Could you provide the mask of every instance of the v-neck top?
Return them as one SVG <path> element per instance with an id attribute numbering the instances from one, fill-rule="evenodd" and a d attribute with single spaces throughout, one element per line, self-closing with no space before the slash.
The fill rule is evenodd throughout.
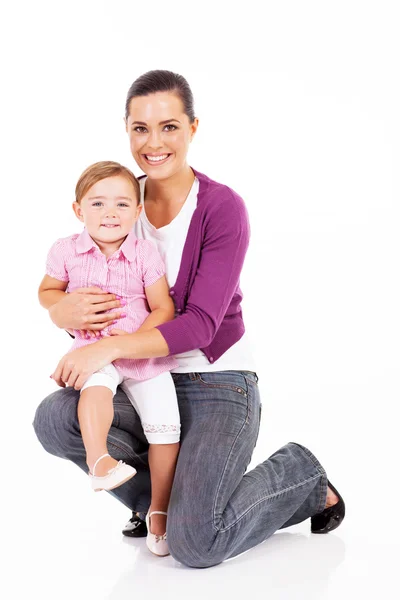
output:
<path id="1" fill-rule="evenodd" d="M 195 172 L 195 179 L 185 201 L 176 217 L 168 224 L 160 228 L 154 227 L 148 219 L 145 208 L 144 195 L 146 180 L 146 176 L 139 178 L 140 188 L 140 201 L 142 205 L 142 210 L 139 218 L 134 227 L 134 232 L 137 238 L 151 240 L 155 243 L 159 252 L 165 263 L 167 280 L 171 289 L 170 293 L 175 302 L 176 307 L 175 320 L 158 327 L 165 338 L 171 351 L 179 365 L 171 372 L 202 372 L 226 370 L 244 370 L 255 371 L 255 366 L 247 337 L 244 331 L 235 341 L 218 356 L 219 352 L 200 349 L 204 335 L 201 330 L 201 320 L 194 323 L 193 340 L 181 340 L 174 351 L 162 329 L 166 325 L 178 323 L 187 315 L 184 297 L 174 291 L 182 287 L 180 283 L 188 275 L 187 271 L 188 261 L 191 270 L 196 267 L 192 262 L 192 254 L 188 245 L 188 236 L 193 236 L 193 218 L 198 209 L 199 195 L 205 176 Z M 205 292 L 212 298 L 216 283 L 215 277 L 220 270 L 224 271 L 229 265 L 222 262 L 217 267 L 217 272 L 210 273 L 212 280 L 208 281 L 202 277 Z M 241 319 L 240 307 L 235 313 L 234 320 Z M 203 244 L 208 241 L 201 238 L 199 243 Z M 196 328 L 198 332 L 198 341 L 196 346 Z M 235 335 L 235 325 L 232 331 Z M 183 330 L 182 336 L 186 336 Z"/>

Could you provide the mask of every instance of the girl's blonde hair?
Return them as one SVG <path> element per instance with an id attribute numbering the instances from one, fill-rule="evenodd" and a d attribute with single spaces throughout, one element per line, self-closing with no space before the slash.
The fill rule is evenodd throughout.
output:
<path id="1" fill-rule="evenodd" d="M 131 183 L 135 192 L 137 203 L 139 203 L 140 191 L 139 182 L 133 173 L 127 168 L 117 162 L 109 161 L 100 161 L 89 166 L 81 175 L 76 185 L 75 194 L 76 202 L 79 203 L 93 185 L 102 180 L 110 177 L 121 176 L 123 177 Z"/>

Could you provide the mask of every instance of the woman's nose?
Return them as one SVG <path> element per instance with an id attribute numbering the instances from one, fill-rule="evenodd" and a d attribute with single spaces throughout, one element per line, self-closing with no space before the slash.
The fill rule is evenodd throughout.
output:
<path id="1" fill-rule="evenodd" d="M 153 131 L 150 135 L 148 139 L 148 146 L 152 149 L 158 149 L 162 147 L 162 141 L 159 132 L 155 131 Z"/>

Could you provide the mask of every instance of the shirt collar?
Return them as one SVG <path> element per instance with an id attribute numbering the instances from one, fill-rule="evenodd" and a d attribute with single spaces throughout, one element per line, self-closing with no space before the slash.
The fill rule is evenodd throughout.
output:
<path id="1" fill-rule="evenodd" d="M 76 250 L 78 254 L 82 254 L 88 252 L 93 248 L 98 248 L 98 247 L 90 236 L 85 228 L 82 232 L 78 237 L 76 241 Z"/>
<path id="2" fill-rule="evenodd" d="M 131 231 L 126 238 L 123 243 L 120 247 L 119 251 L 123 253 L 125 257 L 128 261 L 133 262 L 135 258 L 136 254 L 136 237 L 133 231 Z"/>
<path id="3" fill-rule="evenodd" d="M 136 239 L 135 235 L 133 231 L 131 231 L 126 238 L 122 244 L 116 254 L 122 252 L 125 257 L 129 262 L 133 262 L 135 258 L 136 252 Z M 78 254 L 88 253 L 93 247 L 99 249 L 97 245 L 91 237 L 85 228 L 82 232 L 78 237 L 76 241 L 76 250 Z"/>

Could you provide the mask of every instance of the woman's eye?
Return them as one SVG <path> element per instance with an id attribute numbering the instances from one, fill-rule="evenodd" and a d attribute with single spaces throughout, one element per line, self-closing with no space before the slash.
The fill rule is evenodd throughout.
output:
<path id="1" fill-rule="evenodd" d="M 169 124 L 165 126 L 165 130 L 168 131 L 174 131 L 178 128 L 176 126 L 172 124 Z"/>
<path id="2" fill-rule="evenodd" d="M 144 133 L 146 132 L 146 128 L 142 126 L 138 126 L 134 128 L 134 131 L 138 133 Z"/>

